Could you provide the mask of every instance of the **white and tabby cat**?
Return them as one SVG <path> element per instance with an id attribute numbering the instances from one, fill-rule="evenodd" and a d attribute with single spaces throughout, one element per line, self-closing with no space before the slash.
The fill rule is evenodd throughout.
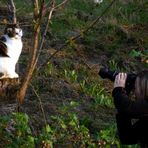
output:
<path id="1" fill-rule="evenodd" d="M 22 29 L 16 24 L 10 24 L 12 25 L 7 25 L 7 27 L 5 29 L 4 34 L 0 39 L 0 73 L 3 74 L 1 78 L 0 76 L 0 79 L 5 78 L 18 78 L 18 74 L 15 71 L 15 67 L 21 53 L 23 44 L 22 43 L 22 34 L 23 36 Z"/>

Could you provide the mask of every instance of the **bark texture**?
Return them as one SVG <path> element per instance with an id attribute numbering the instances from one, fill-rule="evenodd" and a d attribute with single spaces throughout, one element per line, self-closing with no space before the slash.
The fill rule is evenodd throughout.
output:
<path id="1" fill-rule="evenodd" d="M 20 85 L 19 79 L 0 79 L 0 112 L 1 116 L 3 114 L 8 114 L 14 111 L 16 111 L 17 107 L 17 94 L 19 87 L 19 83 Z"/>

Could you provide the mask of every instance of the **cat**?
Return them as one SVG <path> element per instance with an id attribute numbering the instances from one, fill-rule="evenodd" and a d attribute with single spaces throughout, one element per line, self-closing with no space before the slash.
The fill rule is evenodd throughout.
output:
<path id="1" fill-rule="evenodd" d="M 7 25 L 4 31 L 4 35 L 0 38 L 0 73 L 3 74 L 0 78 L 0 79 L 7 78 L 18 78 L 19 76 L 15 71 L 16 63 L 17 63 L 21 53 L 23 45 L 22 40 L 23 33 L 21 28 L 20 28 L 18 24 L 11 24 Z"/>

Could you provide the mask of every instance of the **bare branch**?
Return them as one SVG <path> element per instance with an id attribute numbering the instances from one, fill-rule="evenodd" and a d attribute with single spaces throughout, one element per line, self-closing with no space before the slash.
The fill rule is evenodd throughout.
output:
<path id="1" fill-rule="evenodd" d="M 60 7 L 65 4 L 68 0 L 64 0 L 64 1 L 59 4 L 60 5 L 55 6 L 54 10 L 55 9 L 56 9 Z"/>
<path id="2" fill-rule="evenodd" d="M 50 9 L 48 16 L 47 23 L 46 21 L 46 25 L 42 38 L 41 43 L 39 48 L 38 53 L 34 67 L 35 65 L 36 67 L 36 65 L 38 61 L 38 59 L 40 55 L 43 45 L 47 31 L 48 31 L 49 24 L 51 20 L 53 11 L 54 11 L 55 6 L 55 2 L 53 0 L 52 7 Z"/>
<path id="3" fill-rule="evenodd" d="M 38 66 L 38 70 L 42 67 L 46 66 L 50 59 L 51 59 L 60 51 L 72 41 L 74 41 L 81 37 L 83 33 L 84 34 L 87 32 L 97 24 L 104 15 L 114 3 L 116 0 L 112 0 L 112 1 L 101 14 L 101 15 L 96 18 L 90 25 L 89 23 L 89 26 L 83 30 L 77 35 L 73 37 L 72 37 L 68 40 L 57 50 L 47 59 L 49 60 L 46 60 L 39 68 Z"/>
<path id="4" fill-rule="evenodd" d="M 55 10 L 54 11 L 65 4 L 68 0 L 65 0 L 56 6 L 55 5 L 55 0 L 49 3 L 51 6 L 51 3 L 54 3 L 54 9 L 53 6 L 51 9 L 51 7 L 46 8 L 45 14 L 44 14 L 45 16 L 48 12 L 49 14 L 49 10 L 50 12 L 52 8 Z"/>
<path id="5" fill-rule="evenodd" d="M 33 49 L 32 51 L 30 60 L 27 67 L 27 71 L 24 77 L 18 93 L 17 97 L 19 104 L 22 104 L 23 101 L 26 93 L 26 91 L 28 87 L 33 74 L 33 72 L 37 64 L 38 60 L 39 57 L 43 46 L 44 40 L 45 42 L 45 37 L 48 30 L 49 24 L 51 20 L 54 9 L 59 7 L 66 2 L 68 0 L 66 0 L 60 5 L 58 5 L 58 7 L 55 7 L 55 0 L 52 0 L 50 3 L 50 9 L 47 9 L 45 7 L 45 0 L 42 0 L 40 4 L 41 4 L 39 7 L 38 0 L 33 0 L 34 10 L 34 20 L 35 24 L 34 29 L 34 40 L 33 45 L 34 43 Z M 48 16 L 45 29 L 43 34 L 41 38 L 39 38 L 40 36 L 40 29 L 42 22 L 42 20 L 44 16 L 45 15 L 47 10 L 48 10 Z M 41 39 L 41 41 L 38 40 Z"/>
<path id="6" fill-rule="evenodd" d="M 34 8 L 34 18 L 36 19 L 38 17 L 39 11 L 39 5 L 38 0 L 32 0 L 32 1 Z"/>

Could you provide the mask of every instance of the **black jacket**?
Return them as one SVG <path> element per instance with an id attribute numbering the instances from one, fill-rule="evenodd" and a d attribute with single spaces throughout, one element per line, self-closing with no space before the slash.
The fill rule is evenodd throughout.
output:
<path id="1" fill-rule="evenodd" d="M 131 144 L 135 144 L 139 143 L 143 146 L 141 147 L 148 147 L 148 101 L 144 100 L 138 100 L 134 101 L 130 99 L 126 93 L 125 89 L 121 87 L 118 87 L 113 90 L 112 95 L 114 99 L 114 103 L 117 110 L 117 114 L 116 117 L 118 132 L 120 140 L 122 144 L 127 144 L 127 145 Z"/>

